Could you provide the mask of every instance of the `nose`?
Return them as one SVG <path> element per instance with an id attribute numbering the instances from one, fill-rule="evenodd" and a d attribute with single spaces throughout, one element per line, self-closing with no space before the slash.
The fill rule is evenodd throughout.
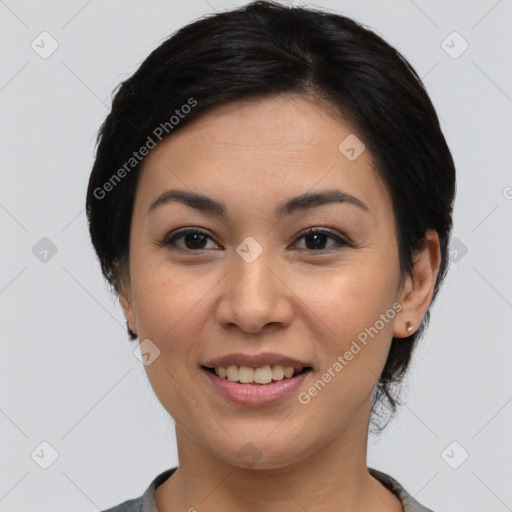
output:
<path id="1" fill-rule="evenodd" d="M 266 257 L 265 251 L 254 261 L 249 263 L 242 258 L 235 255 L 234 262 L 229 272 L 223 280 L 222 296 L 217 306 L 217 320 L 222 327 L 229 328 L 236 326 L 245 332 L 254 334 L 264 330 L 284 328 L 290 324 L 293 313 L 293 293 L 286 284 L 286 277 L 276 262 Z"/>

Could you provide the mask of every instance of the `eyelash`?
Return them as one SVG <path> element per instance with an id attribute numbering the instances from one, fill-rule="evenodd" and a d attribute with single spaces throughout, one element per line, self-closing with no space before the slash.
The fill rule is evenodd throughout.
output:
<path id="1" fill-rule="evenodd" d="M 313 252 L 326 252 L 344 247 L 354 247 L 353 244 L 340 236 L 333 230 L 326 228 L 310 227 L 297 235 L 296 241 L 309 235 L 316 234 L 326 235 L 337 242 L 337 245 L 332 246 L 325 249 L 320 249 L 316 250 L 310 249 L 300 249 L 298 250 Z M 206 232 L 198 228 L 184 228 L 169 236 L 167 236 L 157 244 L 161 247 L 165 247 L 171 250 L 179 250 L 187 252 L 201 252 L 209 249 L 198 249 L 194 250 L 185 248 L 177 247 L 175 241 L 189 234 L 201 234 L 213 240 L 211 236 Z"/>

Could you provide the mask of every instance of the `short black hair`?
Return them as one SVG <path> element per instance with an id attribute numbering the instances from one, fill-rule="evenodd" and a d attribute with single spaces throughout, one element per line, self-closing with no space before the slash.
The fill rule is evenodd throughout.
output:
<path id="1" fill-rule="evenodd" d="M 367 27 L 343 15 L 310 8 L 287 6 L 267 1 L 255 1 L 238 9 L 207 15 L 179 29 L 152 52 L 133 75 L 119 85 L 114 93 L 111 111 L 100 128 L 96 142 L 97 150 L 87 190 L 86 208 L 91 238 L 104 276 L 115 292 L 119 294 L 119 271 L 128 267 L 130 228 L 135 193 L 142 161 L 138 150 L 165 139 L 214 107 L 241 99 L 254 99 L 285 93 L 312 95 L 324 101 L 351 124 L 370 152 L 379 175 L 389 190 L 394 210 L 402 283 L 413 267 L 413 255 L 424 246 L 426 231 L 436 230 L 440 239 L 441 262 L 434 290 L 433 301 L 446 274 L 455 190 L 455 166 L 433 105 L 420 78 L 410 64 L 398 51 Z M 406 339 L 393 338 L 389 354 L 374 395 L 372 417 L 380 405 L 386 405 L 394 413 L 399 402 L 395 389 L 407 370 L 413 349 L 429 323 L 430 315 L 428 310 L 419 328 Z M 129 330 L 130 339 L 136 339 L 135 333 Z"/>

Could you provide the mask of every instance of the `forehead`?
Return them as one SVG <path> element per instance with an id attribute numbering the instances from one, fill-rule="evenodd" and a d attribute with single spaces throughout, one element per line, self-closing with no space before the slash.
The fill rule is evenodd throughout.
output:
<path id="1" fill-rule="evenodd" d="M 261 204 L 273 199 L 279 202 L 285 197 L 296 195 L 319 188 L 339 188 L 358 197 L 367 204 L 381 203 L 380 207 L 389 208 L 389 199 L 385 188 L 374 168 L 371 154 L 366 148 L 355 159 L 346 157 L 355 153 L 346 153 L 347 145 L 352 146 L 359 152 L 363 148 L 361 138 L 350 124 L 334 112 L 334 108 L 310 97 L 288 94 L 249 100 L 238 101 L 217 107 L 196 119 L 160 143 L 145 159 L 137 190 L 137 203 L 147 208 L 154 196 L 166 189 L 177 186 L 223 199 L 227 202 L 236 200 L 237 194 L 247 202 L 248 195 Z"/>

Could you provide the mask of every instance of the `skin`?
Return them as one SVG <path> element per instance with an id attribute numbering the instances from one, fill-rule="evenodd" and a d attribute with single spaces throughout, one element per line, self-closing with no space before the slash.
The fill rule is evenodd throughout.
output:
<path id="1" fill-rule="evenodd" d="M 399 287 L 398 250 L 390 196 L 374 169 L 368 149 L 351 162 L 338 149 L 339 143 L 355 131 L 344 119 L 332 117 L 325 104 L 309 96 L 281 95 L 263 99 L 238 101 L 215 108 L 160 143 L 146 158 L 136 193 L 131 229 L 130 264 L 120 271 L 120 299 L 126 318 L 140 340 L 150 339 L 162 352 L 146 369 L 150 383 L 163 406 L 175 420 L 179 462 L 177 472 L 156 490 L 156 503 L 161 512 L 183 510 L 236 511 L 402 511 L 399 499 L 369 474 L 365 461 L 372 394 L 386 360 L 392 337 L 407 337 L 405 322 L 419 325 L 431 302 L 440 260 L 438 233 L 428 231 L 425 249 L 418 255 L 413 272 Z M 198 368 L 209 359 L 234 352 L 255 354 L 266 351 L 282 353 L 309 363 L 314 369 L 298 391 L 307 390 L 350 346 L 359 334 L 378 320 L 397 301 L 403 308 L 307 405 L 299 402 L 296 394 L 268 407 L 247 407 L 233 403 L 216 392 Z M 273 215 L 276 206 L 293 196 L 336 188 L 363 200 L 370 212 L 339 202 L 293 213 L 279 220 Z M 148 214 L 150 203 L 166 189 L 179 189 L 203 194 L 227 205 L 225 219 L 177 202 L 168 203 Z M 177 247 L 158 245 L 166 236 L 182 227 L 198 227 L 207 232 L 197 247 L 190 236 L 176 240 Z M 236 253 L 237 246 L 249 235 L 258 241 L 264 252 L 250 265 Z M 329 235 L 316 240 L 299 232 L 310 227 L 332 228 L 337 235 L 354 243 L 355 247 L 341 245 Z M 252 468 L 237 457 L 239 450 L 250 441 L 262 456 Z"/>

